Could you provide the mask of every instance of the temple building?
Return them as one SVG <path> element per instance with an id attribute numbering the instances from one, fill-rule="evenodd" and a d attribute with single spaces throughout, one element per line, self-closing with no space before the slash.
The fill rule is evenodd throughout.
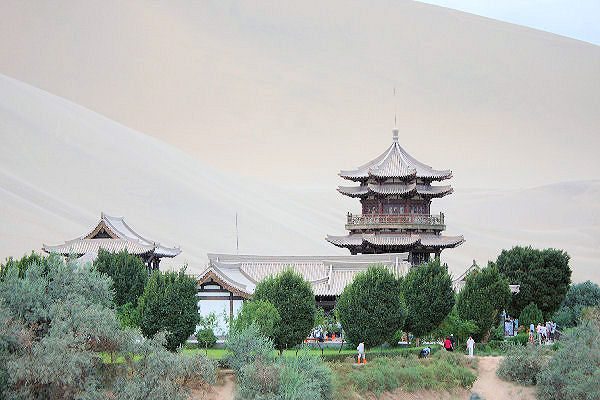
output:
<path id="1" fill-rule="evenodd" d="M 353 254 L 371 254 L 408 252 L 410 264 L 416 265 L 428 259 L 433 255 L 439 258 L 443 249 L 456 247 L 464 242 L 463 236 L 446 236 L 442 234 L 446 227 L 444 214 L 431 215 L 431 199 L 443 197 L 452 193 L 453 189 L 448 185 L 435 185 L 434 183 L 452 178 L 451 170 L 436 170 L 429 166 L 418 161 L 407 153 L 398 143 L 398 129 L 393 129 L 393 144 L 381 155 L 353 170 L 342 170 L 339 174 L 342 178 L 356 183 L 355 187 L 339 186 L 338 191 L 343 195 L 360 199 L 362 210 L 361 214 L 355 215 L 348 213 L 345 227 L 349 234 L 342 236 L 327 236 L 326 240 L 336 246 L 346 248 Z"/>
<path id="2" fill-rule="evenodd" d="M 158 270 L 161 258 L 166 257 L 172 258 L 181 253 L 181 248 L 167 247 L 157 242 L 144 238 L 136 232 L 125 222 L 123 217 L 116 217 L 101 213 L 100 221 L 88 234 L 68 241 L 62 244 L 52 246 L 43 244 L 42 250 L 48 253 L 56 253 L 66 256 L 76 256 L 81 263 L 95 260 L 100 248 L 110 251 L 119 252 L 126 249 L 130 254 L 138 255 L 144 262 L 149 270 Z"/>
<path id="3" fill-rule="evenodd" d="M 270 256 L 219 254 L 208 254 L 209 262 L 205 270 L 197 276 L 198 284 L 199 309 L 202 316 L 206 316 L 212 313 L 219 315 L 225 314 L 230 318 L 234 317 L 242 306 L 243 301 L 251 297 L 258 282 L 268 277 L 276 275 L 290 268 L 309 282 L 315 295 L 316 306 L 328 311 L 334 308 L 336 299 L 357 274 L 374 265 L 384 266 L 397 277 L 405 275 L 409 270 L 408 253 L 389 253 L 385 254 L 377 254 L 346 256 Z M 220 333 L 225 332 L 224 327 L 220 327 Z"/>

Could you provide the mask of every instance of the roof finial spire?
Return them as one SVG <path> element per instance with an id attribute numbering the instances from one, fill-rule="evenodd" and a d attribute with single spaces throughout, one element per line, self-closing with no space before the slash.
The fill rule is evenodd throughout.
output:
<path id="1" fill-rule="evenodd" d="M 398 141 L 398 134 L 397 121 L 396 102 L 396 98 L 395 100 L 396 94 L 396 90 L 395 85 L 393 89 L 394 99 L 394 120 L 393 137 L 393 141 L 396 142 Z"/>

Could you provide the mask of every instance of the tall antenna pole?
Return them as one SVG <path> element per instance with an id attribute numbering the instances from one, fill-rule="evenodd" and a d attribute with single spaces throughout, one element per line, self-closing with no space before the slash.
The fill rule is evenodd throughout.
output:
<path id="1" fill-rule="evenodd" d="M 236 254 L 239 254 L 239 240 L 238 223 L 238 215 L 236 211 L 235 217 L 236 235 Z"/>

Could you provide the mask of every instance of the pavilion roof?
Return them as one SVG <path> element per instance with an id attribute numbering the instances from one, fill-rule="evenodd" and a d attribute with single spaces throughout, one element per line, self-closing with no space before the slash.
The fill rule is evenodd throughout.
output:
<path id="1" fill-rule="evenodd" d="M 377 247 L 391 247 L 408 249 L 419 245 L 428 248 L 436 249 L 451 248 L 458 246 L 464 242 L 463 236 L 447 236 L 430 233 L 419 233 L 391 232 L 381 233 L 377 232 L 375 233 L 353 233 L 343 236 L 337 236 L 327 235 L 326 240 L 338 247 L 349 248 L 357 248 L 366 245 Z"/>
<path id="2" fill-rule="evenodd" d="M 174 257 L 181 253 L 181 249 L 179 248 L 164 246 L 157 242 L 147 239 L 136 232 L 125 222 L 124 217 L 117 217 L 108 215 L 102 212 L 100 220 L 94 229 L 85 235 L 56 246 L 43 245 L 42 249 L 47 252 L 54 252 L 65 255 L 72 254 L 98 253 L 99 247 L 109 251 L 120 251 L 126 249 L 129 253 L 138 255 L 152 252 L 159 257 Z M 97 237 L 101 234 L 108 237 Z"/>
<path id="3" fill-rule="evenodd" d="M 338 191 L 343 194 L 350 197 L 364 197 L 370 195 L 381 195 L 385 196 L 390 195 L 408 195 L 410 196 L 418 194 L 424 197 L 442 197 L 453 192 L 452 187 L 448 185 L 444 186 L 432 186 L 428 184 L 418 184 L 414 182 L 410 183 L 370 183 L 352 187 L 339 186 Z"/>
<path id="4" fill-rule="evenodd" d="M 219 254 L 208 254 L 209 260 L 209 265 L 205 271 L 199 275 L 199 283 L 206 281 L 209 276 L 214 279 L 211 274 L 216 274 L 221 283 L 225 283 L 229 289 L 233 288 L 239 295 L 251 295 L 257 283 L 264 279 L 278 274 L 289 268 L 300 274 L 311 284 L 316 296 L 336 296 L 340 294 L 347 284 L 351 283 L 355 275 L 374 265 L 382 265 L 398 276 L 404 275 L 408 270 L 408 253 L 389 253 L 384 254 L 345 256 L 266 256 Z"/>
<path id="5" fill-rule="evenodd" d="M 366 163 L 353 170 L 343 170 L 338 174 L 343 178 L 354 181 L 365 181 L 371 177 L 379 179 L 388 178 L 411 179 L 417 178 L 425 180 L 441 180 L 450 178 L 453 173 L 449 170 L 436 170 L 412 157 L 402 148 L 398 142 L 397 129 L 394 129 L 394 137 L 392 145 L 383 153 L 373 160 Z"/>

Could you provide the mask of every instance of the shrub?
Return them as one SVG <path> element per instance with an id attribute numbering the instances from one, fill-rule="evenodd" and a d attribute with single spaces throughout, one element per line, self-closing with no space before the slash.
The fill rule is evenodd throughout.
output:
<path id="1" fill-rule="evenodd" d="M 106 274 L 112 278 L 113 283 L 113 287 L 115 291 L 114 301 L 117 307 L 130 303 L 135 307 L 139 298 L 142 294 L 146 283 L 148 279 L 148 273 L 145 264 L 137 255 L 129 254 L 126 249 L 118 253 L 114 252 L 109 252 L 103 249 L 99 249 L 98 256 L 94 262 L 94 267 L 101 273 Z"/>
<path id="2" fill-rule="evenodd" d="M 161 331 L 168 331 L 166 346 L 169 350 L 173 351 L 182 344 L 195 332 L 196 326 L 200 319 L 198 311 L 196 280 L 185 274 L 185 267 L 179 273 L 154 271 L 148 281 L 142 295 L 138 301 L 137 311 L 140 319 L 140 328 L 145 337 L 149 338 Z"/>
<path id="3" fill-rule="evenodd" d="M 310 355 L 302 349 L 297 357 L 281 357 L 268 363 L 258 358 L 253 364 L 247 364 L 242 368 L 238 381 L 238 393 L 239 399 L 291 399 L 306 400 L 321 399 L 325 400 L 332 398 L 332 389 L 331 372 L 318 358 Z"/>
<path id="4" fill-rule="evenodd" d="M 198 342 L 198 345 L 204 348 L 212 348 L 216 343 L 217 339 L 212 329 L 208 328 L 204 328 L 206 329 L 201 329 L 197 331 L 195 335 Z"/>
<path id="5" fill-rule="evenodd" d="M 438 327 L 451 311 L 455 302 L 454 291 L 452 287 L 452 280 L 445 266 L 441 266 L 439 258 L 411 269 L 401 282 L 401 288 L 407 308 L 407 315 L 404 330 L 411 333 L 418 338 L 425 336 Z"/>
<path id="6" fill-rule="evenodd" d="M 588 281 L 576 284 L 572 284 L 567 292 L 564 300 L 553 318 L 562 328 L 573 327 L 578 323 L 582 316 L 582 310 L 587 307 L 591 307 L 600 305 L 600 286 L 588 280 Z"/>
<path id="7" fill-rule="evenodd" d="M 528 329 L 532 323 L 535 326 L 540 323 L 543 323 L 544 321 L 543 315 L 541 309 L 540 311 L 534 302 L 530 303 L 524 308 L 519 317 L 519 322 Z"/>
<path id="8" fill-rule="evenodd" d="M 228 352 L 225 356 L 225 361 L 238 375 L 245 364 L 254 364 L 258 360 L 267 363 L 273 358 L 273 353 L 274 349 L 272 340 L 261 335 L 258 327 L 253 324 L 246 328 L 239 331 L 233 331 L 228 338 L 226 345 Z"/>
<path id="9" fill-rule="evenodd" d="M 597 326 L 588 321 L 571 332 L 570 336 L 561 340 L 562 346 L 556 351 L 545 369 L 538 375 L 537 384 L 537 394 L 539 398 L 546 398 L 570 400 L 580 399 L 587 400 L 597 399 L 600 392 L 600 332 Z"/>
<path id="10" fill-rule="evenodd" d="M 455 303 L 455 305 L 450 313 L 438 327 L 432 332 L 431 336 L 436 339 L 444 338 L 453 334 L 457 342 L 457 345 L 461 343 L 465 343 L 469 336 L 475 333 L 478 328 L 474 320 L 464 320 L 459 317 L 457 306 Z"/>
<path id="11" fill-rule="evenodd" d="M 499 313 L 509 301 L 511 294 L 507 281 L 501 277 L 496 268 L 492 264 L 476 273 L 472 273 L 467 276 L 465 287 L 461 291 L 458 296 L 457 309 L 460 319 L 474 321 L 477 327 L 477 331 L 473 333 L 473 338 L 477 341 L 486 340 L 491 327 L 498 322 Z"/>
<path id="12" fill-rule="evenodd" d="M 529 337 L 527 333 L 520 333 L 512 337 L 507 338 L 506 341 L 507 343 L 516 344 L 523 346 L 526 346 L 528 343 L 528 337 Z"/>
<path id="13" fill-rule="evenodd" d="M 382 344 L 389 338 L 391 334 L 402 328 L 406 315 L 406 307 L 401 292 L 400 282 L 385 267 L 372 267 L 356 276 L 353 282 L 345 287 L 337 302 L 337 308 L 340 322 L 348 340 L 355 345 L 364 341 L 366 346 L 371 347 Z"/>
<path id="14" fill-rule="evenodd" d="M 524 346 L 508 345 L 505 358 L 500 362 L 496 372 L 499 377 L 504 380 L 516 382 L 520 384 L 529 386 L 537 384 L 537 376 L 547 363 L 545 355 L 547 350 L 542 346 L 536 346 L 530 345 Z"/>
<path id="15" fill-rule="evenodd" d="M 262 281 L 257 285 L 253 295 L 253 301 L 268 301 L 275 307 L 281 319 L 280 323 L 274 326 L 272 338 L 275 346 L 280 352 L 287 348 L 291 348 L 303 342 L 313 328 L 316 310 L 314 293 L 310 284 L 293 270 L 289 269 L 272 278 L 268 278 Z"/>
<path id="16" fill-rule="evenodd" d="M 276 328 L 281 322 L 281 318 L 278 311 L 269 301 L 263 300 L 252 300 L 244 303 L 241 310 L 237 316 L 233 323 L 233 330 L 241 330 L 253 324 L 255 324 L 259 329 L 260 334 L 273 339 Z"/>

